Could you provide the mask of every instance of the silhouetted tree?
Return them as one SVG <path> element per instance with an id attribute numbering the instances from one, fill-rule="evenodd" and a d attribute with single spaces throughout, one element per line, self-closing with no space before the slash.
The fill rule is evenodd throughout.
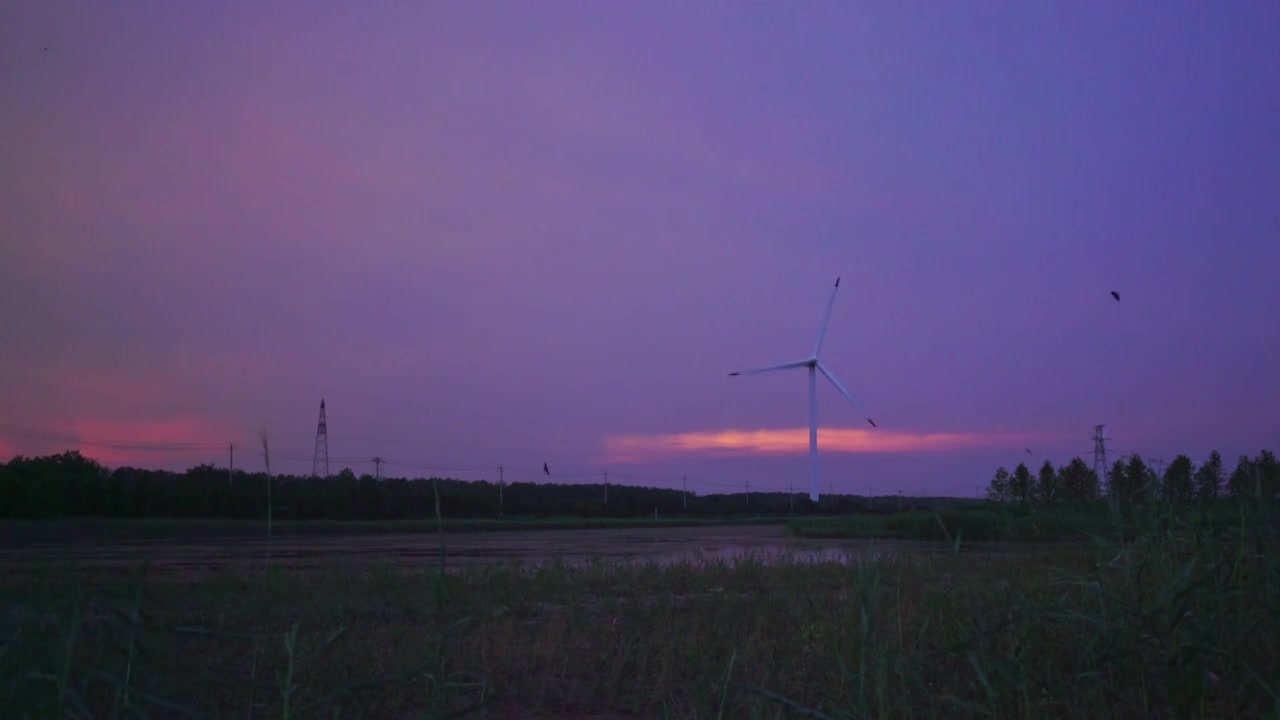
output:
<path id="1" fill-rule="evenodd" d="M 1194 496 L 1194 485 L 1193 480 L 1195 471 L 1192 460 L 1186 454 L 1179 454 L 1164 472 L 1162 488 L 1162 495 L 1167 499 L 1180 503 L 1189 501 Z"/>
<path id="2" fill-rule="evenodd" d="M 1254 462 L 1255 469 L 1257 473 L 1259 482 L 1259 488 L 1263 497 L 1275 498 L 1280 489 L 1280 463 L 1274 453 L 1268 450 L 1262 450 Z"/>
<path id="3" fill-rule="evenodd" d="M 1020 503 L 1027 503 L 1033 499 L 1034 485 L 1034 479 L 1029 469 L 1024 463 L 1020 463 L 1015 469 L 1010 484 L 1010 495 L 1013 500 Z"/>
<path id="4" fill-rule="evenodd" d="M 1158 481 L 1154 473 L 1139 455 L 1133 454 L 1126 467 L 1126 472 L 1130 502 L 1140 502 L 1149 498 L 1158 485 Z"/>
<path id="5" fill-rule="evenodd" d="M 16 457 L 1 467 L 6 488 L 0 491 L 0 496 L 7 500 L 0 509 L 0 517 L 21 518 L 52 518 L 70 515 L 90 515 L 103 512 L 110 499 L 106 482 L 108 475 L 106 469 L 95 461 L 85 457 L 73 450 L 49 456 L 34 458 Z"/>
<path id="6" fill-rule="evenodd" d="M 1010 486 L 1011 478 L 1009 472 L 1003 467 L 999 467 L 990 482 L 987 493 L 987 498 L 994 501 L 1003 503 L 1010 501 Z"/>
<path id="7" fill-rule="evenodd" d="M 1061 500 L 1060 493 L 1060 476 L 1050 461 L 1046 460 L 1040 469 L 1036 483 L 1035 496 L 1039 501 L 1045 504 L 1052 504 Z"/>
<path id="8" fill-rule="evenodd" d="M 1075 503 L 1091 502 L 1099 498 L 1100 490 L 1100 481 L 1095 472 L 1080 457 L 1074 457 L 1068 465 L 1059 471 L 1062 494 L 1065 500 Z"/>
<path id="9" fill-rule="evenodd" d="M 1126 463 L 1122 460 L 1116 460 L 1108 471 L 1107 484 L 1107 494 L 1110 499 L 1122 502 L 1126 502 L 1133 496 L 1128 476 Z"/>
<path id="10" fill-rule="evenodd" d="M 267 473 L 238 471 L 229 483 L 226 469 L 203 463 L 182 473 L 121 467 L 110 470 L 74 451 L 36 458 L 18 457 L 0 465 L 0 518 L 211 518 L 266 519 Z M 373 520 L 434 518 L 435 508 L 434 482 L 440 487 L 441 509 L 449 519 L 499 517 L 498 486 L 494 482 L 431 478 L 388 478 L 379 480 L 344 469 L 328 479 L 275 474 L 271 485 L 274 520 Z M 702 496 L 690 492 L 687 505 L 680 490 L 611 485 L 606 507 L 601 484 L 516 483 L 505 485 L 503 509 L 506 516 L 646 517 L 679 515 L 721 517 L 741 515 L 748 506 L 744 493 Z M 1099 496 L 1099 479 L 1079 457 L 1055 473 L 1050 464 L 1043 465 L 1037 478 L 1022 464 L 1012 473 L 1001 467 L 989 483 L 988 498 L 995 501 L 1088 502 Z M 843 495 L 826 495 L 819 504 L 797 497 L 795 513 L 888 513 L 902 510 L 923 510 L 963 502 L 957 499 L 884 497 L 873 499 Z M 1250 493 L 1274 491 L 1280 484 L 1280 463 L 1266 450 L 1236 469 L 1234 486 Z M 1150 479 L 1150 471 L 1140 461 L 1117 462 L 1108 476 L 1108 492 L 1129 501 Z M 758 515 L 782 515 L 791 512 L 791 500 L 786 493 L 751 493 L 749 512 Z M 1221 461 L 1215 452 L 1193 476 L 1198 494 L 1216 489 L 1221 473 Z M 1166 486 L 1185 488 L 1187 472 L 1180 457 L 1166 474 Z"/>
<path id="11" fill-rule="evenodd" d="M 1258 487 L 1256 466 L 1253 460 L 1245 455 L 1241 455 L 1238 459 L 1237 465 L 1229 477 L 1227 484 L 1229 494 L 1234 498 L 1255 497 Z"/>
<path id="12" fill-rule="evenodd" d="M 1195 497 L 1203 501 L 1213 500 L 1219 497 L 1223 481 L 1223 465 L 1221 456 L 1217 450 L 1213 450 L 1207 459 L 1194 474 Z"/>

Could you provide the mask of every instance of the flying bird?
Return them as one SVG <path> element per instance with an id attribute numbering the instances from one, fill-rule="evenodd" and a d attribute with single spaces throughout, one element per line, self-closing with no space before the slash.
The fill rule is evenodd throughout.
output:
<path id="1" fill-rule="evenodd" d="M 1029 449 L 1025 449 L 1025 452 L 1030 455 L 1033 452 Z"/>
<path id="2" fill-rule="evenodd" d="M 544 462 L 543 470 L 546 475 L 550 475 L 549 469 L 547 464 L 548 463 Z"/>
<path id="3" fill-rule="evenodd" d="M 878 427 L 876 423 L 870 418 L 866 418 L 869 423 L 870 423 L 872 427 Z"/>
<path id="4" fill-rule="evenodd" d="M 1111 293 L 1110 293 L 1116 301 L 1120 301 L 1120 294 L 1116 291 L 1111 291 Z"/>

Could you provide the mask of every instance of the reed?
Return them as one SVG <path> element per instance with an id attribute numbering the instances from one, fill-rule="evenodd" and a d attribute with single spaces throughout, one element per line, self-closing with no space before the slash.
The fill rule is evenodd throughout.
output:
<path id="1" fill-rule="evenodd" d="M 0 703 L 14 717 L 138 717 L 143 713 L 215 718 L 390 717 L 637 717 L 1020 718 L 1273 717 L 1280 708 L 1280 565 L 1274 512 L 1260 505 L 1238 504 L 1233 514 L 1155 503 L 1113 515 L 1110 526 L 1075 544 L 1026 544 L 1016 553 L 983 553 L 966 524 L 954 528 L 943 514 L 931 518 L 947 552 L 862 554 L 842 563 L 746 556 L 732 560 L 515 564 L 445 569 L 445 557 L 419 569 L 332 565 L 312 572 L 246 566 L 191 582 L 143 574 L 123 578 L 66 569 L 0 583 Z"/>

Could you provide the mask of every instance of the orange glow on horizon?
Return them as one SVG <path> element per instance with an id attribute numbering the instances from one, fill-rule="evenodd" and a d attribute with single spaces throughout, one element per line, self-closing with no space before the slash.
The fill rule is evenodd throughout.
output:
<path id="1" fill-rule="evenodd" d="M 663 456 L 691 453 L 746 455 L 804 453 L 809 449 L 809 428 L 787 429 L 729 429 L 720 431 L 649 435 L 613 436 L 605 440 L 606 461 L 619 462 L 650 460 Z M 912 433 L 872 429 L 842 428 L 820 428 L 818 442 L 819 452 L 864 453 L 902 453 L 959 450 L 1007 445 L 1030 440 L 1030 435 L 1010 433 Z"/>

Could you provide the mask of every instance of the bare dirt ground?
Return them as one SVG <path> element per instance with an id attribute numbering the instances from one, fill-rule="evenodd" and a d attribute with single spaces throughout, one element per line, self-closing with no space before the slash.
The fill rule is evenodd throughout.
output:
<path id="1" fill-rule="evenodd" d="M 433 534 L 406 534 L 402 535 L 295 537 L 274 540 L 228 539 L 194 541 L 122 543 L 96 547 L 32 548 L 1 551 L 0 570 L 4 576 L 24 575 L 61 564 L 92 571 L 126 571 L 149 559 L 151 573 L 198 576 L 230 568 L 260 565 L 270 556 L 271 566 L 292 570 L 388 565 L 403 569 L 422 569 L 439 564 L 440 536 Z M 766 557 L 787 554 L 813 559 L 836 560 L 881 549 L 915 544 L 846 540 L 812 540 L 789 537 L 783 526 L 725 526 L 717 527 L 538 530 L 491 533 L 445 533 L 447 566 L 458 567 L 510 562 L 531 563 L 558 560 L 574 563 L 602 559 L 633 559 L 669 562 L 685 558 L 730 558 L 744 554 Z M 936 548 L 933 544 L 919 543 L 919 549 Z"/>

